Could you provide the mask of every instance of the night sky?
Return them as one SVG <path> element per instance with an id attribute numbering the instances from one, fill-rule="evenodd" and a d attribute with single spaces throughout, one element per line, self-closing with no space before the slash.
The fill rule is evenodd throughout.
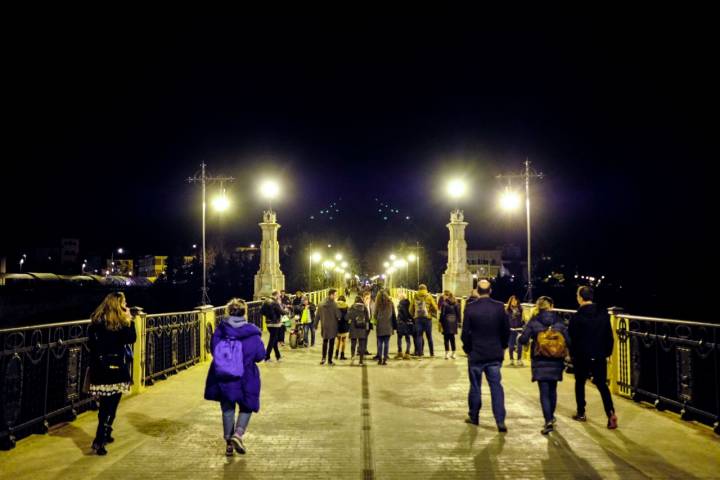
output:
<path id="1" fill-rule="evenodd" d="M 279 175 L 286 190 L 277 205 L 283 235 L 296 234 L 326 206 L 342 198 L 340 214 L 326 227 L 370 246 L 373 232 L 389 228 L 375 212 L 374 197 L 401 210 L 393 225 L 405 231 L 421 231 L 432 248 L 442 249 L 447 244 L 446 222 L 451 205 L 440 189 L 446 177 L 461 173 L 470 181 L 472 195 L 459 203 L 466 212 L 470 248 L 491 248 L 509 241 L 524 245 L 522 216 L 510 219 L 496 210 L 497 174 L 519 171 L 526 156 L 547 176 L 537 184 L 534 199 L 536 251 L 563 255 L 591 272 L 609 272 L 651 284 L 684 283 L 709 274 L 711 201 L 709 186 L 711 116 L 717 103 L 714 42 L 707 26 L 678 16 L 660 21 L 644 17 L 612 21 L 588 16 L 549 22 L 496 22 L 470 15 L 452 20 L 315 21 L 247 18 L 89 22 L 32 19 L 16 22 L 6 43 L 4 100 L 6 151 L 3 162 L 0 251 L 12 255 L 20 248 L 59 244 L 59 237 L 78 237 L 85 248 L 105 249 L 122 245 L 150 254 L 199 241 L 199 188 L 183 182 L 205 161 L 212 172 L 239 178 L 228 190 L 236 205 L 226 221 L 226 234 L 239 243 L 258 242 L 261 203 L 256 192 L 258 178 Z"/>

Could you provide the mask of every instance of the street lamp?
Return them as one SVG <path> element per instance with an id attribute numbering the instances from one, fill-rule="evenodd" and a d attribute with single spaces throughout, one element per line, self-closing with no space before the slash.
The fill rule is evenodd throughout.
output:
<path id="1" fill-rule="evenodd" d="M 508 187 L 506 187 L 505 191 L 501 194 L 500 199 L 500 205 L 503 210 L 510 212 L 518 210 L 521 204 L 521 196 L 517 192 L 513 191 Z"/>
<path id="2" fill-rule="evenodd" d="M 115 273 L 115 268 L 114 255 L 115 251 L 114 249 L 111 253 L 111 269 L 112 273 Z M 117 251 L 117 253 L 121 255 L 124 253 L 124 249 L 122 248 L 118 248 Z"/>
<path id="3" fill-rule="evenodd" d="M 340 261 L 343 259 L 343 255 L 341 253 L 337 253 L 336 255 L 335 253 L 335 260 Z"/>
<path id="4" fill-rule="evenodd" d="M 221 193 L 213 199 L 212 205 L 215 211 L 219 212 L 223 212 L 229 209 L 230 203 L 229 199 L 227 197 L 225 189 L 223 189 Z"/>
<path id="5" fill-rule="evenodd" d="M 207 187 L 207 183 L 212 182 L 220 182 L 222 187 L 222 182 L 233 182 L 235 177 L 217 176 L 208 176 L 206 170 L 206 163 L 201 163 L 201 176 L 196 175 L 187 179 L 188 183 L 200 183 L 202 186 L 202 263 L 203 267 L 202 290 L 202 296 L 201 301 L 203 305 L 208 305 L 210 302 L 207 285 L 207 261 L 206 238 L 206 224 L 207 202 L 207 197 L 206 193 Z M 224 206 L 229 207 L 229 202 Z"/>
<path id="6" fill-rule="evenodd" d="M 525 185 L 526 228 L 527 230 L 527 274 L 528 278 L 527 291 L 525 300 L 529 302 L 533 301 L 532 257 L 531 254 L 531 216 L 530 193 L 530 179 L 533 178 L 543 179 L 543 172 L 537 173 L 530 170 L 530 162 L 527 158 L 524 163 L 525 169 L 520 175 L 500 175 L 496 178 L 503 179 L 508 179 L 519 178 L 523 180 Z M 501 197 L 501 205 L 503 208 L 510 207 L 518 208 L 521 202 L 519 194 L 510 192 L 509 188 L 506 188 L 505 192 Z"/>
<path id="7" fill-rule="evenodd" d="M 312 291 L 312 263 L 316 263 L 320 262 L 321 258 L 321 254 L 318 252 L 313 252 L 309 257 L 309 278 L 308 291 Z"/>
<path id="8" fill-rule="evenodd" d="M 278 197 L 280 189 L 279 184 L 274 180 L 269 179 L 264 181 L 260 183 L 260 193 L 262 197 L 268 200 L 269 210 L 272 211 L 272 200 Z"/>
<path id="9" fill-rule="evenodd" d="M 467 188 L 466 183 L 461 179 L 454 179 L 449 181 L 447 185 L 447 192 L 452 199 L 458 199 L 464 196 L 466 192 Z"/>

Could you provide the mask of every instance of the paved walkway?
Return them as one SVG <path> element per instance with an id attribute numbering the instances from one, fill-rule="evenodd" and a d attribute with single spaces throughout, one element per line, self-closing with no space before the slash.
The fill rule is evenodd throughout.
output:
<path id="1" fill-rule="evenodd" d="M 150 387 L 146 393 L 122 400 L 115 430 L 116 441 L 106 457 L 93 456 L 89 448 L 95 430 L 95 412 L 84 413 L 75 422 L 54 428 L 48 435 L 23 438 L 14 450 L 0 453 L 0 479 L 131 479 L 150 478 L 335 479 L 359 479 L 552 478 L 680 478 L 720 478 L 720 439 L 707 428 L 686 423 L 676 417 L 623 399 L 616 399 L 620 429 L 608 432 L 597 392 L 589 390 L 588 424 L 577 424 L 569 418 L 575 408 L 571 376 L 559 388 L 558 427 L 549 437 L 542 436 L 537 387 L 529 381 L 529 368 L 503 368 L 509 433 L 497 434 L 489 407 L 489 394 L 485 385 L 480 428 L 464 424 L 467 389 L 465 357 L 444 361 L 441 345 L 439 358 L 407 361 L 391 361 L 388 366 L 349 367 L 347 362 L 332 368 L 319 365 L 319 346 L 306 350 L 284 349 L 284 362 L 261 365 L 263 387 L 261 412 L 252 418 L 246 439 L 247 455 L 225 458 L 219 405 L 202 399 L 206 365 L 197 366 Z"/>

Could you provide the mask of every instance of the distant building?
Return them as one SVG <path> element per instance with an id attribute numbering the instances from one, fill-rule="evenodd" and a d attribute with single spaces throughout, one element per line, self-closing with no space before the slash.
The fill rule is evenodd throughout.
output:
<path id="1" fill-rule="evenodd" d="M 106 265 L 106 270 L 112 274 L 124 276 L 131 276 L 135 273 L 133 268 L 134 266 L 134 261 L 130 259 L 122 259 L 116 258 L 112 260 L 107 258 Z"/>
<path id="2" fill-rule="evenodd" d="M 474 278 L 479 279 L 485 278 L 490 279 L 507 276 L 515 275 L 514 270 L 519 270 L 519 267 L 527 263 L 520 260 L 521 250 L 517 247 L 511 245 L 500 248 L 485 250 L 467 250 L 467 256 L 468 270 L 472 273 Z M 440 255 L 447 258 L 447 251 L 441 251 Z M 514 263 L 518 265 L 513 268 Z"/>
<path id="3" fill-rule="evenodd" d="M 242 260 L 248 261 L 252 261 L 260 255 L 260 248 L 253 245 L 249 247 L 239 247 L 235 248 L 235 255 Z"/>
<path id="4" fill-rule="evenodd" d="M 166 272 L 168 256 L 147 255 L 138 259 L 137 272 L 138 276 L 154 279 L 158 277 Z"/>
<path id="5" fill-rule="evenodd" d="M 80 254 L 80 243 L 79 239 L 71 239 L 65 238 L 61 240 L 61 247 L 60 260 L 63 265 L 79 263 L 78 262 Z"/>

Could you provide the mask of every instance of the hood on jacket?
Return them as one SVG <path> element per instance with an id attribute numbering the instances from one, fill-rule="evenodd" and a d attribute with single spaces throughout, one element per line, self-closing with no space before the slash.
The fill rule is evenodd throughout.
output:
<path id="1" fill-rule="evenodd" d="M 555 312 L 549 311 L 542 311 L 535 317 L 540 323 L 546 327 L 553 325 L 553 324 L 561 322 L 560 318 L 558 316 Z"/>
<path id="2" fill-rule="evenodd" d="M 349 308 L 351 309 L 361 311 L 365 311 L 366 307 L 367 306 L 363 303 L 355 303 Z"/>
<path id="3" fill-rule="evenodd" d="M 247 321 L 235 324 L 239 326 L 233 326 L 228 320 L 231 318 L 238 319 L 238 317 L 230 317 L 227 319 L 222 321 L 218 326 L 223 336 L 225 336 L 241 340 L 256 335 L 261 335 L 261 332 L 259 328 L 253 324 L 247 323 Z"/>
<path id="4" fill-rule="evenodd" d="M 428 290 L 424 288 L 419 290 L 418 290 L 415 296 L 416 297 L 423 297 L 429 295 Z"/>
<path id="5" fill-rule="evenodd" d="M 348 308 L 348 304 L 346 302 L 342 301 L 336 301 L 337 306 L 341 309 L 345 309 Z"/>

